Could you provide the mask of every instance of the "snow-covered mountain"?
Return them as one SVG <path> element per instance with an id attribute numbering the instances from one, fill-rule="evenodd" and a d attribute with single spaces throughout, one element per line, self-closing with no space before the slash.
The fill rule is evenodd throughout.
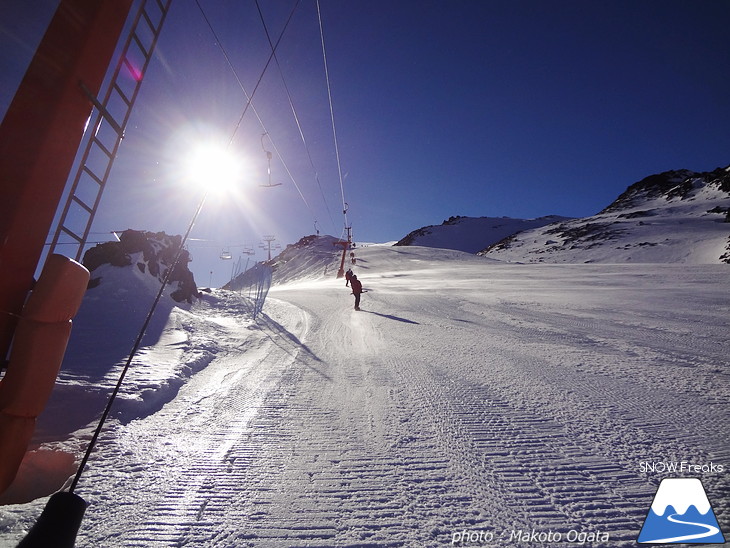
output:
<path id="1" fill-rule="evenodd" d="M 331 236 L 324 236 L 310 235 L 302 238 L 297 242 L 289 245 L 278 255 L 262 264 L 273 268 L 272 283 L 277 284 L 311 278 L 319 278 L 330 274 L 334 275 L 338 270 L 341 259 L 342 247 L 335 244 L 341 240 Z M 257 265 L 240 274 L 223 287 L 223 289 L 236 290 L 248 287 L 256 283 L 260 276 L 259 266 Z"/>
<path id="2" fill-rule="evenodd" d="M 670 171 L 647 177 L 632 185 L 610 205 L 596 215 L 586 218 L 567 220 L 515 234 L 484 249 L 479 255 L 513 262 L 581 263 L 591 262 L 614 263 L 692 263 L 697 264 L 730 263 L 730 167 L 699 173 L 686 170 Z"/>
<path id="3" fill-rule="evenodd" d="M 677 513 L 684 514 L 690 506 L 694 506 L 701 514 L 705 514 L 710 510 L 711 506 L 708 500 L 700 480 L 696 478 L 669 478 L 664 480 L 663 484 L 658 490 L 651 507 L 654 512 L 662 517 L 670 505 Z"/>
<path id="4" fill-rule="evenodd" d="M 543 226 L 560 221 L 566 221 L 571 218 L 552 215 L 531 219 L 519 219 L 507 217 L 479 217 L 453 216 L 446 220 L 440 225 L 430 225 L 414 230 L 395 244 L 399 246 L 409 246 L 413 245 L 427 247 L 450 249 L 471 253 L 475 253 L 510 236 L 522 231 Z"/>

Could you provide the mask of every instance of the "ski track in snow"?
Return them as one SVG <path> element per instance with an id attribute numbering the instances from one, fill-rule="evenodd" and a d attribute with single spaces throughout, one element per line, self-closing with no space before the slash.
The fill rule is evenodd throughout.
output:
<path id="1" fill-rule="evenodd" d="M 209 365 L 191 377 L 159 412 L 127 423 L 112 422 L 91 460 L 77 492 L 90 502 L 77 546 L 361 546 L 448 546 L 457 531 L 487 531 L 495 534 L 494 546 L 529 546 L 507 540 L 513 530 L 608 532 L 611 546 L 633 546 L 661 477 L 639 471 L 640 461 L 672 460 L 730 465 L 728 402 L 728 274 L 725 266 L 498 265 L 464 255 L 446 254 L 447 261 L 432 250 L 383 248 L 359 251 L 357 272 L 367 290 L 358 313 L 342 280 L 307 282 L 274 288 L 256 325 L 241 314 L 245 307 L 233 294 L 209 308 L 218 328 L 196 335 L 217 350 Z M 0 509 L 0 531 L 14 544 L 42 506 L 37 502 Z M 712 475 L 706 486 L 721 527 L 730 517 L 730 483 L 726 475 Z"/>

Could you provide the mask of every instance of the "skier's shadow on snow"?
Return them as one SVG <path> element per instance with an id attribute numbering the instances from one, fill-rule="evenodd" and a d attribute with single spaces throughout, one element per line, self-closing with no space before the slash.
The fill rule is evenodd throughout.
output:
<path id="1" fill-rule="evenodd" d="M 384 314 L 372 311 L 366 310 L 361 311 L 365 312 L 386 318 L 393 320 L 411 324 L 420 325 L 419 322 L 414 321 L 399 317 L 392 315 Z"/>
<path id="2" fill-rule="evenodd" d="M 295 356 L 297 350 L 302 351 L 305 356 L 318 363 L 322 363 L 322 360 L 314 353 L 292 333 L 283 326 L 265 314 L 261 314 L 259 317 L 262 323 L 268 327 L 274 333 L 282 336 L 276 339 L 269 334 L 267 335 L 273 343 L 290 355 Z M 307 360 L 301 360 L 302 363 L 328 380 L 333 380 L 330 376 L 308 363 Z M 292 346 L 286 344 L 287 339 Z"/>

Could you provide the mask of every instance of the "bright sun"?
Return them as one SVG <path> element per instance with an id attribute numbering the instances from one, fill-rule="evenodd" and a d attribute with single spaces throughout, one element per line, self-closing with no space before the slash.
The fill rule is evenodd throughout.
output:
<path id="1" fill-rule="evenodd" d="M 225 148 L 217 145 L 209 144 L 201 144 L 194 148 L 187 157 L 185 174 L 192 184 L 203 188 L 207 191 L 224 192 L 233 190 L 242 182 L 243 168 L 241 158 L 233 154 Z"/>

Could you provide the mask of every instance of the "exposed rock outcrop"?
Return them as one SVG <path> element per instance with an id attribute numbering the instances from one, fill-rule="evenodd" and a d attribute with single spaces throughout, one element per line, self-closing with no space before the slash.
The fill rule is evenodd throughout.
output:
<path id="1" fill-rule="evenodd" d="M 138 269 L 142 273 L 154 277 L 161 283 L 174 263 L 181 246 L 182 239 L 180 235 L 170 236 L 161 231 L 156 233 L 129 229 L 119 235 L 119 241 L 102 243 L 88 250 L 83 257 L 83 263 L 92 274 L 89 288 L 98 286 L 102 281 L 102 276 L 94 276 L 94 271 L 107 264 L 117 267 L 130 267 Z M 177 302 L 192 302 L 198 295 L 197 287 L 192 273 L 187 267 L 191 259 L 188 251 L 184 249 L 180 253 L 180 258 L 170 274 L 168 282 L 173 288 L 176 282 L 178 286 L 169 294 Z"/>

